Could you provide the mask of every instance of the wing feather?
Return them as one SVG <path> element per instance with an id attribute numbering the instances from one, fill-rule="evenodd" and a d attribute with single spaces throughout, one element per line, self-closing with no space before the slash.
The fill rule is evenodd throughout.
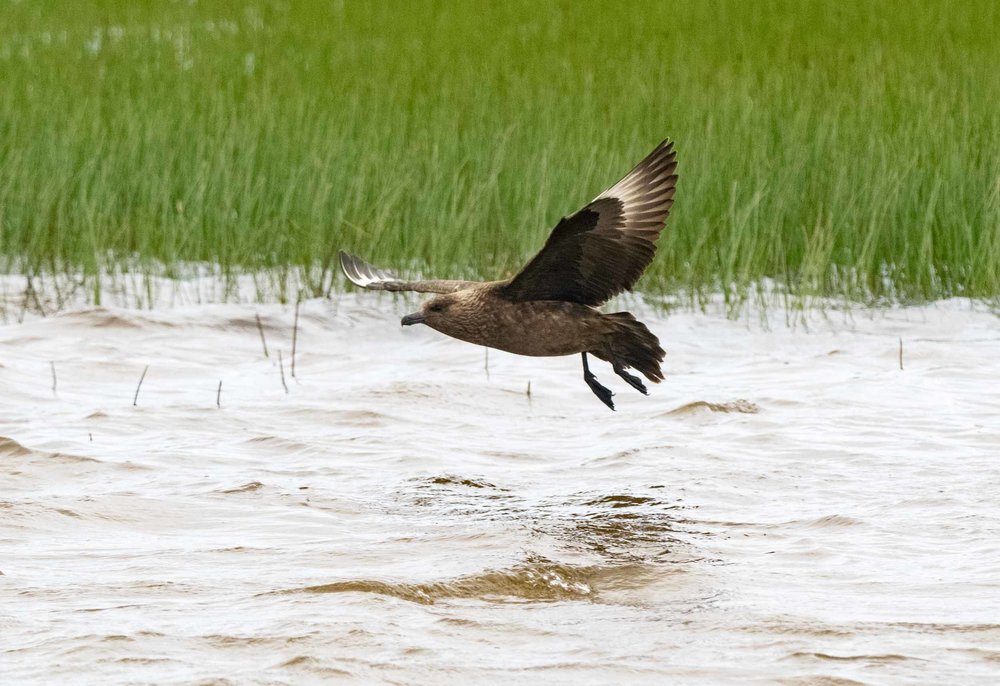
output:
<path id="1" fill-rule="evenodd" d="M 357 286 L 371 290 L 380 290 L 396 292 L 406 291 L 444 294 L 458 291 L 475 285 L 479 282 L 452 280 L 431 280 L 407 281 L 400 278 L 390 271 L 376 267 L 353 255 L 340 250 L 339 255 L 341 267 L 346 277 Z"/>
<path id="2" fill-rule="evenodd" d="M 502 287 L 505 296 L 514 301 L 559 300 L 595 306 L 632 287 L 655 256 L 655 245 L 672 207 L 676 182 L 676 158 L 672 143 L 665 140 L 618 182 L 606 190 L 574 215 L 562 219 L 553 230 L 541 251 L 514 277 Z"/>

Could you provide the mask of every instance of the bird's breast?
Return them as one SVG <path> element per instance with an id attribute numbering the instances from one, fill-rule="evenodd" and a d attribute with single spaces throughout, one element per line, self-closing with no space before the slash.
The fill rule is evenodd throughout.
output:
<path id="1" fill-rule="evenodd" d="M 490 298 L 469 312 L 463 326 L 448 334 L 465 341 L 527 356 L 558 356 L 578 353 L 598 347 L 607 330 L 599 312 L 587 306 L 564 302 L 542 301 L 513 303 L 500 298 Z"/>

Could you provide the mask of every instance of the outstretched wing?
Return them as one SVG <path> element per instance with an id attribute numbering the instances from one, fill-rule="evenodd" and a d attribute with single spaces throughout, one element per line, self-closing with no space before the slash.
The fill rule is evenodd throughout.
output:
<path id="1" fill-rule="evenodd" d="M 471 281 L 444 280 L 406 281 L 399 278 L 390 272 L 373 266 L 357 257 L 340 250 L 339 256 L 342 269 L 346 277 L 357 286 L 372 290 L 381 290 L 397 292 L 406 291 L 433 293 L 450 293 L 470 287 L 478 283 Z"/>
<path id="2" fill-rule="evenodd" d="M 543 248 L 504 288 L 504 294 L 513 301 L 558 300 L 596 306 L 634 285 L 654 256 L 656 242 L 672 207 L 676 181 L 676 160 L 672 142 L 664 141 L 623 178 L 574 215 L 562 219 L 553 230 Z"/>

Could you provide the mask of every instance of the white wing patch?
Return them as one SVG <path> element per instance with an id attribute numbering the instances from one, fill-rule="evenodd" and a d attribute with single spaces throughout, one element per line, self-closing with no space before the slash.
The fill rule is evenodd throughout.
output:
<path id="1" fill-rule="evenodd" d="M 354 256 L 344 252 L 340 252 L 340 260 L 343 272 L 348 279 L 356 285 L 363 288 L 376 289 L 387 284 L 398 284 L 402 281 L 394 274 L 387 270 L 378 268 Z"/>
<path id="2" fill-rule="evenodd" d="M 353 255 L 340 251 L 339 256 L 342 269 L 345 275 L 353 284 L 366 289 L 399 292 L 407 291 L 429 293 L 450 293 L 476 286 L 479 282 L 451 280 L 426 280 L 408 281 L 401 279 L 390 271 L 376 267 Z"/>
<path id="3" fill-rule="evenodd" d="M 629 173 L 618 182 L 599 195 L 595 200 L 606 199 L 616 199 L 621 203 L 623 222 L 621 229 L 629 233 L 635 232 L 641 235 L 651 232 L 659 233 L 672 207 L 676 180 L 676 161 L 672 143 L 664 141 Z"/>

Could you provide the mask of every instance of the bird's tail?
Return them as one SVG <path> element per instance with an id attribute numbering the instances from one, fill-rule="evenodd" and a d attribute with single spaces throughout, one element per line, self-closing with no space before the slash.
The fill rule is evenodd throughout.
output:
<path id="1" fill-rule="evenodd" d="M 641 322 L 628 312 L 620 312 L 604 315 L 605 319 L 610 320 L 612 328 L 608 343 L 609 362 L 616 363 L 636 369 L 652 382 L 658 383 L 664 379 L 660 364 L 665 356 L 665 352 L 660 346 L 658 338 Z"/>

